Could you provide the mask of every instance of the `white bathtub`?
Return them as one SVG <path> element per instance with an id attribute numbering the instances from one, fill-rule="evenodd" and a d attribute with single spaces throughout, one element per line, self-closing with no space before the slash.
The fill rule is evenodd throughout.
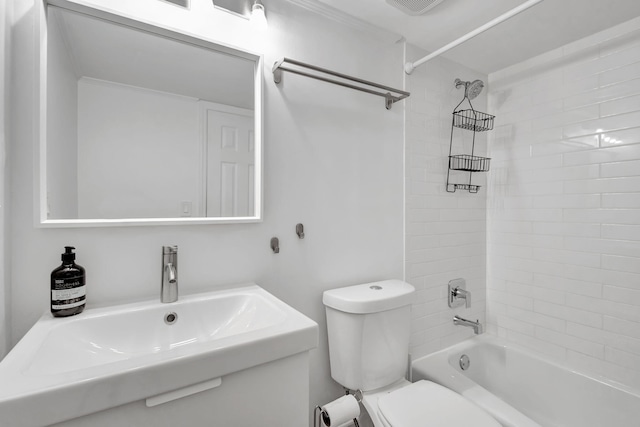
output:
<path id="1" fill-rule="evenodd" d="M 640 393 L 603 380 L 581 374 L 537 355 L 528 350 L 488 335 L 481 335 L 413 362 L 413 380 L 426 379 L 439 383 L 461 394 L 482 407 L 506 427 L 621 427 L 640 426 Z M 470 364 L 468 370 L 462 370 L 459 361 L 464 353 L 470 358 Z"/>

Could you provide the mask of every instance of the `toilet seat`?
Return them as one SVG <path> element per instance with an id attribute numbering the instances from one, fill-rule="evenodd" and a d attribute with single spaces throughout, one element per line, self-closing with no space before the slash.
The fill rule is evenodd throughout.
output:
<path id="1" fill-rule="evenodd" d="M 391 427 L 502 427 L 499 423 L 486 412 L 460 395 L 438 384 L 426 380 L 422 380 L 395 390 L 378 398 L 378 407 L 381 421 Z"/>

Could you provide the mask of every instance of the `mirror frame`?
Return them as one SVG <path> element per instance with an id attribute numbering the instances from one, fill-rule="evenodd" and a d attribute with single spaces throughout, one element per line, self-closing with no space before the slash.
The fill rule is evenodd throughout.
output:
<path id="1" fill-rule="evenodd" d="M 39 36 L 36 62 L 37 72 L 36 92 L 38 99 L 36 114 L 36 143 L 34 161 L 34 186 L 35 226 L 43 228 L 67 228 L 90 227 L 162 225 L 209 224 L 230 224 L 262 222 L 263 206 L 263 124 L 264 120 L 263 89 L 263 55 L 251 52 L 210 40 L 198 38 L 159 26 L 139 21 L 102 10 L 65 0 L 43 0 L 38 19 Z M 160 218 L 87 219 L 47 219 L 47 49 L 48 45 L 47 24 L 47 8 L 50 5 L 113 23 L 178 41 L 255 61 L 254 84 L 255 171 L 254 215 L 245 217 L 196 217 Z"/>

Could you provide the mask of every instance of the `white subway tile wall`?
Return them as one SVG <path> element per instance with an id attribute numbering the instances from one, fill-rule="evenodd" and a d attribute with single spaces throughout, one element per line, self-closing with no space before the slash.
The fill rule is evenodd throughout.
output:
<path id="1" fill-rule="evenodd" d="M 489 331 L 562 360 L 577 368 L 601 375 L 635 388 L 640 388 L 640 18 L 631 21 L 490 75 L 489 112 L 496 115 L 496 129 L 489 136 L 490 155 L 493 159 L 488 179 L 487 220 L 487 318 Z"/>
<path id="2" fill-rule="evenodd" d="M 474 184 L 482 185 L 480 192 L 475 194 L 460 190 L 450 194 L 445 190 L 453 108 L 462 100 L 464 90 L 455 88 L 454 82 L 457 77 L 465 81 L 480 79 L 487 83 L 487 76 L 439 57 L 416 69 L 407 79 L 407 87 L 412 96 L 406 100 L 405 136 L 406 204 L 405 214 L 406 220 L 406 279 L 417 288 L 417 294 L 413 306 L 411 353 L 416 358 L 441 349 L 474 335 L 472 329 L 453 325 L 452 320 L 455 313 L 472 320 L 485 321 L 486 211 L 486 173 L 480 173 L 473 177 Z M 447 283 L 455 278 L 464 278 L 471 293 L 472 308 L 461 307 L 451 310 L 447 304 Z M 456 128 L 454 154 L 465 154 L 461 150 L 470 150 L 469 134 L 462 136 Z M 487 134 L 477 134 L 476 155 L 485 155 L 487 148 Z M 486 90 L 472 102 L 477 110 L 486 111 Z M 412 60 L 422 57 L 425 53 L 408 46 L 407 59 Z M 467 174 L 455 178 L 468 179 Z"/>

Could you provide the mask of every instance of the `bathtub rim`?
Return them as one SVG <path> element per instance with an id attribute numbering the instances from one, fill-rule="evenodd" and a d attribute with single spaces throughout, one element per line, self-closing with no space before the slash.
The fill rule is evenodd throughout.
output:
<path id="1" fill-rule="evenodd" d="M 474 336 L 440 350 L 412 360 L 411 367 L 412 376 L 415 369 L 415 365 L 423 361 L 423 363 L 430 361 L 443 359 L 447 365 L 453 369 L 457 376 L 461 376 L 466 380 L 477 386 L 482 387 L 469 378 L 464 375 L 449 363 L 449 357 L 454 353 L 463 352 L 464 350 L 483 343 L 494 345 L 506 349 L 511 349 L 517 352 L 521 352 L 534 359 L 580 376 L 597 382 L 616 389 L 622 392 L 630 394 L 640 399 L 640 390 L 623 383 L 618 382 L 596 372 L 582 369 L 577 369 L 571 366 L 565 361 L 558 360 L 553 357 L 517 343 L 514 343 L 505 338 L 496 336 L 489 333 L 485 333 L 480 335 Z"/>

